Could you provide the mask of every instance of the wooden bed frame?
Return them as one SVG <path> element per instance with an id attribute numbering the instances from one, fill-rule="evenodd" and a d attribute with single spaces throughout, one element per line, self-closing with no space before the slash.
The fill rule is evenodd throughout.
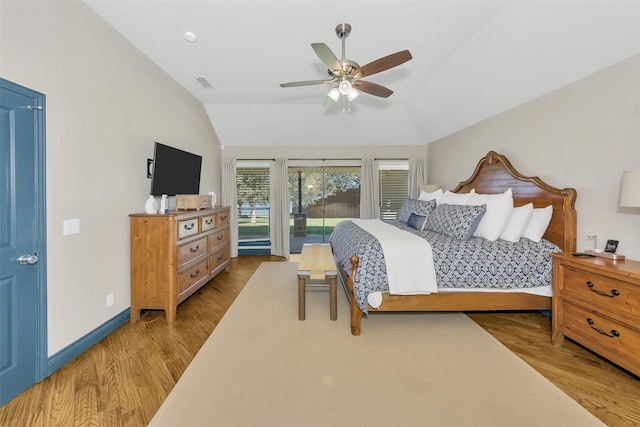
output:
<path id="1" fill-rule="evenodd" d="M 544 238 L 557 245 L 566 252 L 576 252 L 576 240 L 577 214 L 575 209 L 576 191 L 572 188 L 559 189 L 548 185 L 537 177 L 526 177 L 517 172 L 505 156 L 490 151 L 485 157 L 481 159 L 471 177 L 457 186 L 452 192 L 466 193 L 475 188 L 477 193 L 498 194 L 512 187 L 514 206 L 520 206 L 531 202 L 537 208 L 553 205 L 552 218 Z M 409 296 L 384 294 L 381 306 L 374 311 L 494 311 L 517 310 L 547 310 L 551 308 L 551 298 L 527 293 L 509 292 L 461 292 L 459 293 L 439 293 Z M 347 273 L 337 262 L 350 303 L 351 321 L 351 331 L 353 335 L 360 335 L 363 313 L 357 303 L 353 290 L 354 277 L 359 261 L 358 255 L 353 255 L 350 260 L 352 265 L 351 273 Z"/>

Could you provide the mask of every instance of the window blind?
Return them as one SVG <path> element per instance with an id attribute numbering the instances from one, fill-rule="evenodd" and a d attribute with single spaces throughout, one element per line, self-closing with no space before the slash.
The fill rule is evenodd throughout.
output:
<path id="1" fill-rule="evenodd" d="M 264 253 L 254 251 L 268 251 L 270 247 L 270 235 L 269 224 L 270 206 L 269 202 L 270 190 L 270 172 L 269 167 L 236 167 L 236 180 L 238 211 L 238 228 L 239 254 L 245 254 Z"/>
<path id="2" fill-rule="evenodd" d="M 383 170 L 379 170 L 379 184 L 380 206 L 380 216 L 382 220 L 396 219 L 401 207 L 408 195 L 408 170 L 387 169 Z"/>

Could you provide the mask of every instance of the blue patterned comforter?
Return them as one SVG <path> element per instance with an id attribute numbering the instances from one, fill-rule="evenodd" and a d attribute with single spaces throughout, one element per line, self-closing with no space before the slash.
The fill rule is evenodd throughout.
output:
<path id="1" fill-rule="evenodd" d="M 418 231 L 399 221 L 386 221 L 403 230 L 411 232 L 424 238 L 431 244 L 432 248 L 438 288 L 484 288 L 509 289 L 530 288 L 549 285 L 551 281 L 552 262 L 548 254 L 554 252 L 561 252 L 559 247 L 543 239 L 538 243 L 525 238 L 516 243 L 500 240 L 492 242 L 475 236 L 466 241 L 451 238 L 429 231 Z M 359 256 L 359 265 L 354 282 L 354 293 L 359 306 L 366 314 L 368 305 L 367 296 L 373 291 L 388 291 L 387 275 L 383 251 L 376 238 L 347 219 L 337 224 L 330 240 L 334 256 L 347 272 L 351 271 L 350 257 L 355 254 Z"/>

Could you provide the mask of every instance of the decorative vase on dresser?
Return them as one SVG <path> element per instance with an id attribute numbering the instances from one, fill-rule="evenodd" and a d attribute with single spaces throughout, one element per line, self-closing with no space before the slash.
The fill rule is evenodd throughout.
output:
<path id="1" fill-rule="evenodd" d="M 229 218 L 230 210 L 227 206 L 193 211 L 170 211 L 165 214 L 130 214 L 130 238 L 131 322 L 139 321 L 141 309 L 161 309 L 165 311 L 168 324 L 176 320 L 177 306 L 207 283 L 223 270 L 230 271 L 230 247 Z"/>
<path id="2" fill-rule="evenodd" d="M 552 343 L 557 346 L 562 345 L 565 336 L 579 343 L 636 375 L 640 375 L 640 262 L 629 260 L 617 261 L 596 257 L 579 257 L 563 254 L 552 254 L 553 260 Z"/>

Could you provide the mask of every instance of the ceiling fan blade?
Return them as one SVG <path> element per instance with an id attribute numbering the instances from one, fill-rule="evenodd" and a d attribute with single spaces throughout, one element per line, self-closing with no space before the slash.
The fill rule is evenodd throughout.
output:
<path id="1" fill-rule="evenodd" d="M 399 65 L 412 59 L 412 54 L 407 50 L 397 52 L 376 60 L 365 65 L 356 70 L 353 74 L 355 78 L 359 78 L 372 75 L 381 72 Z"/>
<path id="2" fill-rule="evenodd" d="M 377 84 L 362 80 L 357 80 L 353 82 L 353 86 L 358 90 L 378 97 L 386 98 L 393 94 L 393 91 L 383 86 Z"/>
<path id="3" fill-rule="evenodd" d="M 321 84 L 330 83 L 333 81 L 331 80 L 312 80 L 310 81 L 304 81 L 285 83 L 281 83 L 280 86 L 284 88 L 285 87 L 294 87 L 305 86 Z"/>
<path id="4" fill-rule="evenodd" d="M 343 74 L 343 69 L 341 64 L 339 60 L 326 44 L 322 43 L 312 43 L 311 45 L 319 59 L 321 60 L 332 74 L 339 76 Z"/>

